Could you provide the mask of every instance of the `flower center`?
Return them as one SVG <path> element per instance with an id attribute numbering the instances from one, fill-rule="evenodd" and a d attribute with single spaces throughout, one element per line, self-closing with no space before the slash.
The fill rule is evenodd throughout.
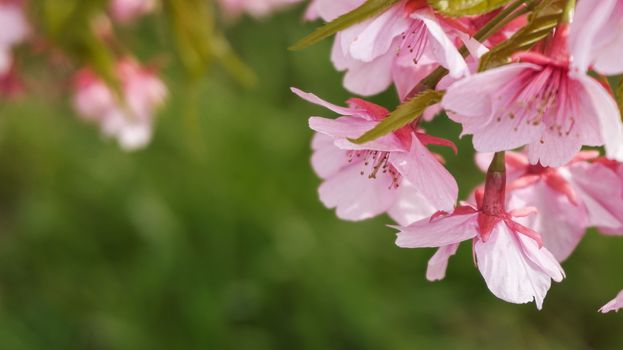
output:
<path id="1" fill-rule="evenodd" d="M 534 126 L 538 126 L 544 123 L 549 133 L 559 137 L 573 136 L 579 137 L 578 133 L 573 131 L 578 113 L 578 101 L 568 96 L 574 96 L 575 84 L 568 76 L 568 69 L 552 65 L 545 65 L 541 71 L 526 70 L 516 78 L 518 82 L 500 91 L 498 99 L 500 104 L 496 110 L 495 121 L 500 122 L 505 119 L 511 120 L 514 124 L 513 130 L 518 131 L 520 125 L 524 124 Z M 510 97 L 503 100 L 503 96 Z M 544 143 L 543 138 L 539 142 Z"/>
<path id="2" fill-rule="evenodd" d="M 360 162 L 363 166 L 360 172 L 361 177 L 367 174 L 369 179 L 377 179 L 377 176 L 389 176 L 391 179 L 391 183 L 388 189 L 397 189 L 400 185 L 401 175 L 389 161 L 389 152 L 376 151 L 370 150 L 351 150 L 347 152 L 348 159 L 348 163 Z"/>

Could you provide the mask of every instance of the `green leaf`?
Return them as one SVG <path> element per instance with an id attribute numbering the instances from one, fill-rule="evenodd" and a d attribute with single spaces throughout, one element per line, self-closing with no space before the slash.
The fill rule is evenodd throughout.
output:
<path id="1" fill-rule="evenodd" d="M 399 129 L 413 121 L 419 117 L 424 112 L 426 108 L 436 103 L 440 102 L 445 92 L 444 91 L 426 90 L 401 105 L 373 128 L 357 139 L 349 139 L 352 143 L 362 144 L 376 139 Z"/>
<path id="2" fill-rule="evenodd" d="M 617 102 L 621 116 L 622 121 L 623 119 L 623 78 L 620 78 L 620 79 L 617 86 L 616 92 Z"/>
<path id="3" fill-rule="evenodd" d="M 293 50 L 299 50 L 310 46 L 333 35 L 338 32 L 379 14 L 398 2 L 400 0 L 367 0 L 366 2 L 354 10 L 341 16 L 319 28 L 294 44 L 288 49 Z"/>
<path id="4" fill-rule="evenodd" d="M 237 54 L 231 47 L 226 39 L 222 36 L 215 36 L 212 41 L 212 50 L 222 66 L 242 85 L 246 87 L 253 87 L 257 85 L 258 79 L 255 73 Z"/>
<path id="5" fill-rule="evenodd" d="M 508 63 L 513 54 L 520 51 L 524 51 L 529 49 L 549 35 L 559 22 L 561 16 L 566 2 L 565 0 L 545 0 L 534 8 L 533 12 L 528 16 L 528 23 L 508 40 L 495 47 L 481 58 L 479 69 L 481 71 Z"/>
<path id="6" fill-rule="evenodd" d="M 514 0 L 428 0 L 429 4 L 438 11 L 445 15 L 450 16 L 457 17 L 477 15 L 483 14 L 499 8 L 509 3 Z"/>
<path id="7" fill-rule="evenodd" d="M 164 11 L 163 12 L 167 17 L 174 35 L 177 48 L 177 52 L 184 67 L 193 78 L 198 79 L 204 75 L 213 61 L 214 55 L 212 48 L 212 42 L 215 35 L 215 24 L 214 15 L 209 4 L 202 0 L 186 0 L 182 1 L 172 0 L 166 0 L 162 2 Z"/>

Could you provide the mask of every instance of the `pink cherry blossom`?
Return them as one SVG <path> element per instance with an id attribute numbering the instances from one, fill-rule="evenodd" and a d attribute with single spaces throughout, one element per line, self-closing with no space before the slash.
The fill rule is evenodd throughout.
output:
<path id="1" fill-rule="evenodd" d="M 621 140 L 623 136 L 623 128 L 616 103 L 608 91 L 593 78 L 570 72 L 568 61 L 557 58 L 553 59 L 534 53 L 527 53 L 517 56 L 518 62 L 467 77 L 450 86 L 441 103 L 448 112 L 450 118 L 463 125 L 463 134 L 473 134 L 473 145 L 478 152 L 493 152 L 513 149 L 524 145 L 528 145 L 528 158 L 533 165 L 539 162 L 545 166 L 561 166 L 568 162 L 584 145 L 593 146 L 605 145 L 607 154 L 613 157 L 623 156 Z"/>
<path id="2" fill-rule="evenodd" d="M 576 247 L 584 235 L 587 227 L 598 226 L 612 229 L 623 226 L 623 195 L 623 183 L 613 171 L 600 163 L 590 161 L 599 156 L 598 152 L 582 152 L 575 156 L 573 160 L 560 168 L 544 167 L 539 164 L 531 165 L 524 153 L 506 152 L 506 168 L 508 172 L 509 183 L 508 190 L 508 207 L 535 207 L 540 215 L 521 218 L 517 221 L 542 234 L 544 244 L 560 262 L 566 260 Z M 492 155 L 479 154 L 478 164 L 484 171 Z"/>
<path id="3" fill-rule="evenodd" d="M 135 150 L 143 147 L 150 141 L 152 133 L 152 126 L 155 109 L 162 104 L 167 94 L 166 87 L 150 70 L 140 66 L 134 61 L 130 59 L 124 59 L 117 64 L 117 77 L 121 85 L 121 96 L 117 96 L 109 86 L 90 69 L 84 69 L 76 75 L 76 89 L 74 97 L 74 104 L 76 109 L 81 115 L 85 119 L 99 124 L 104 134 L 117 139 L 121 147 L 126 150 Z"/>
<path id="4" fill-rule="evenodd" d="M 623 308 L 623 291 L 621 291 L 615 298 L 602 307 L 599 311 L 603 313 L 607 313 L 613 311 L 617 311 L 622 308 Z"/>
<path id="5" fill-rule="evenodd" d="M 620 56 L 623 51 L 623 0 L 580 0 L 577 5 L 575 15 L 570 30 L 569 44 L 573 59 L 573 65 L 583 73 L 591 67 L 601 74 L 614 75 L 623 73 L 623 61 Z"/>
<path id="6" fill-rule="evenodd" d="M 144 15 L 154 10 L 156 4 L 156 0 L 112 0 L 110 3 L 110 12 L 113 18 L 117 21 L 123 23 L 128 23 L 132 21 L 136 18 L 140 16 Z"/>
<path id="7" fill-rule="evenodd" d="M 446 20 L 436 15 L 424 0 L 403 0 L 376 17 L 355 25 L 337 34 L 332 51 L 331 59 L 337 69 L 346 72 L 343 85 L 351 92 L 362 95 L 374 95 L 387 89 L 394 80 L 400 81 L 399 85 L 411 82 L 409 86 L 401 88 L 408 91 L 416 85 L 423 69 L 428 65 L 436 66 L 438 64 L 448 69 L 451 76 L 456 78 L 468 74 L 468 67 L 456 46 L 457 39 L 470 43 L 469 47 L 476 47 L 477 43 Z M 334 11 L 317 11 L 326 20 L 330 20 L 337 15 Z M 342 9 L 350 9 L 355 3 L 348 0 Z M 413 77 L 406 78 L 404 74 L 409 74 L 412 69 L 416 70 Z"/>
<path id="8" fill-rule="evenodd" d="M 541 247 L 537 233 L 515 221 L 514 215 L 524 215 L 520 212 L 502 213 L 496 216 L 491 216 L 474 207 L 468 205 L 457 208 L 454 212 L 423 219 L 405 227 L 401 227 L 395 244 L 404 248 L 441 247 L 429 262 L 427 276 L 429 280 L 443 279 L 448 258 L 455 253 L 459 243 L 466 240 L 473 240 L 475 258 L 479 269 L 492 293 L 503 300 L 514 303 L 526 303 L 534 300 L 539 310 L 552 281 L 560 282 L 564 277 L 564 272 L 553 255 L 545 247 Z"/>
<path id="9" fill-rule="evenodd" d="M 255 17 L 262 17 L 267 15 L 277 9 L 290 5 L 301 2 L 301 0 L 219 0 L 218 2 L 226 13 L 230 16 L 238 16 L 245 13 Z"/>
<path id="10" fill-rule="evenodd" d="M 2 23 L 3 28 L 0 32 L 0 75 L 7 73 L 10 69 L 13 61 L 12 54 L 13 47 L 26 39 L 30 31 L 30 29 L 22 7 L 21 1 L 0 1 L 0 23 Z"/>
<path id="11" fill-rule="evenodd" d="M 451 145 L 447 141 L 427 135 L 408 126 L 388 135 L 362 145 L 351 143 L 348 139 L 358 137 L 378 124 L 389 113 L 385 108 L 356 98 L 349 99 L 347 107 L 340 107 L 324 101 L 312 94 L 292 89 L 295 94 L 310 102 L 324 107 L 340 115 L 337 119 L 310 117 L 309 126 L 317 132 L 313 140 L 312 165 L 316 173 L 324 180 L 319 189 L 320 200 L 329 208 L 336 208 L 337 217 L 347 220 L 361 220 L 373 217 L 386 212 L 398 222 L 405 225 L 440 210 L 449 210 L 454 207 L 459 189 L 454 179 L 431 152 L 426 148 L 426 144 Z"/>
<path id="12" fill-rule="evenodd" d="M 552 280 L 559 282 L 564 278 L 564 272 L 551 252 L 542 246 L 541 236 L 531 229 L 518 223 L 515 219 L 534 214 L 534 208 L 517 209 L 507 212 L 505 208 L 506 176 L 504 172 L 489 172 L 487 176 L 484 192 L 479 192 L 476 197 L 478 206 L 464 205 L 458 207 L 451 213 L 439 212 L 429 218 L 423 219 L 405 227 L 397 227 L 400 231 L 397 236 L 396 245 L 406 248 L 439 247 L 438 251 L 429 262 L 427 277 L 430 281 L 443 278 L 448 258 L 456 252 L 457 246 L 461 241 L 472 240 L 475 261 L 490 291 L 499 298 L 512 303 L 526 303 L 534 300 L 538 309 L 542 309 L 542 304 Z"/>

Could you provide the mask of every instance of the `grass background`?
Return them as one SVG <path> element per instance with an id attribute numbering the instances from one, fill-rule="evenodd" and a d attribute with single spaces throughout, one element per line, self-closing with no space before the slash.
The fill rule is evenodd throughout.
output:
<path id="1" fill-rule="evenodd" d="M 258 74 L 261 84 L 253 90 L 243 89 L 217 67 L 197 84 L 190 84 L 174 62 L 162 72 L 172 95 L 161 113 L 154 142 L 147 150 L 130 154 L 122 153 L 113 141 L 101 139 L 98 130 L 77 120 L 66 100 L 32 96 L 1 105 L 0 120 L 0 349 L 407 349 L 420 348 L 504 349 L 623 349 L 623 317 L 619 314 L 600 315 L 595 311 L 623 287 L 623 240 L 591 233 L 564 266 L 569 278 L 551 288 L 542 312 L 533 305 L 511 305 L 492 297 L 472 261 L 469 244 L 465 244 L 451 261 L 446 281 L 430 283 L 424 279 L 426 261 L 434 251 L 397 249 L 386 217 L 359 223 L 341 222 L 318 202 L 316 191 L 319 182 L 309 166 L 311 132 L 307 128 L 308 115 L 333 116 L 328 112 L 298 99 L 287 89 L 293 85 L 339 103 L 349 97 L 340 84 L 341 76 L 329 65 L 329 41 L 295 54 L 284 49 L 314 26 L 300 23 L 301 8 L 263 21 L 244 20 L 226 32 L 233 45 Z M 469 139 L 462 139 L 459 156 L 443 153 L 466 195 L 483 177 L 473 165 Z M 138 26 L 139 35 L 124 37 L 144 58 L 159 52 L 159 45 L 169 43 L 158 21 L 148 19 Z M 457 139 L 460 129 L 441 117 L 425 127 L 433 134 Z M 391 108 L 397 102 L 392 91 L 372 99 Z"/>

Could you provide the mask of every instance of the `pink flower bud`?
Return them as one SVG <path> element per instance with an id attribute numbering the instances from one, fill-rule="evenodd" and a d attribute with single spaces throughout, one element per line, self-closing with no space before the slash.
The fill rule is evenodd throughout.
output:
<path id="1" fill-rule="evenodd" d="M 76 90 L 74 97 L 74 107 L 83 118 L 99 124 L 104 134 L 117 139 L 123 149 L 130 150 L 142 148 L 151 140 L 152 126 L 155 109 L 162 104 L 167 94 L 166 87 L 151 71 L 138 65 L 134 60 L 125 59 L 118 62 L 116 73 L 121 86 L 121 97 L 117 95 L 109 86 L 90 69 L 84 69 L 78 73 L 75 79 Z"/>

